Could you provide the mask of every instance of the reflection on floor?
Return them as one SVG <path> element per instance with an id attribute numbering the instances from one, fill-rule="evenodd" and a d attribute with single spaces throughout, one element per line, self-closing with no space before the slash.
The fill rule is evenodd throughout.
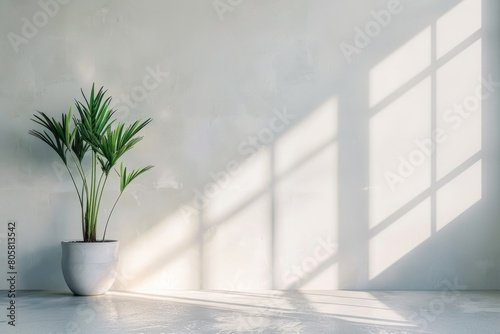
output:
<path id="1" fill-rule="evenodd" d="M 0 321 L 0 333 L 158 333 L 374 333 L 500 333 L 500 292 L 457 291 L 451 285 L 449 290 L 429 292 L 405 291 L 308 291 L 291 292 L 279 291 L 246 292 L 224 291 L 183 291 L 152 293 L 110 292 L 106 295 L 95 297 L 77 297 L 65 292 L 29 291 L 19 291 L 16 300 L 16 328 L 8 325 L 6 303 L 2 302 L 3 315 Z M 8 295 L 3 291 L 2 296 Z"/>

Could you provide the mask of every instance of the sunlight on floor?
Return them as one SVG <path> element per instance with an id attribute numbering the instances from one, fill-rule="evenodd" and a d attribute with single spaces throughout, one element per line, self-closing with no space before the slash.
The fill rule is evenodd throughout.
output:
<path id="1" fill-rule="evenodd" d="M 295 292 L 273 291 L 243 292 L 215 291 L 188 291 L 139 293 L 119 292 L 110 292 L 109 294 L 115 296 L 146 300 L 173 302 L 237 312 L 245 318 L 252 317 L 254 327 L 263 328 L 269 328 L 270 323 L 266 320 L 274 316 L 287 317 L 303 313 L 312 313 L 344 320 L 350 323 L 415 328 L 416 326 L 403 316 L 371 293 L 362 291 L 313 291 Z M 246 319 L 236 317 L 231 320 L 231 325 L 242 325 L 237 322 Z M 220 317 L 219 321 L 224 322 L 228 321 L 230 317 Z"/>
<path id="2" fill-rule="evenodd" d="M 17 306 L 22 314 L 16 326 L 19 333 L 92 333 L 96 334 L 121 333 L 345 333 L 367 334 L 385 333 L 463 333 L 465 328 L 474 328 L 477 333 L 489 333 L 498 328 L 498 304 L 500 292 L 460 291 L 453 305 L 446 303 L 442 291 L 383 291 L 376 292 L 354 291 L 312 291 L 290 292 L 270 290 L 257 292 L 239 291 L 182 291 L 137 293 L 113 291 L 101 296 L 78 298 L 66 293 L 39 291 L 24 292 L 20 294 Z M 438 308 L 436 313 L 436 305 L 445 305 Z"/>
<path id="3" fill-rule="evenodd" d="M 324 291 L 316 293 L 306 291 L 301 294 L 314 311 L 320 313 L 327 315 L 331 315 L 336 318 L 348 321 L 352 323 L 376 325 L 391 325 L 401 327 L 417 327 L 404 317 L 371 293 L 362 291 Z"/>

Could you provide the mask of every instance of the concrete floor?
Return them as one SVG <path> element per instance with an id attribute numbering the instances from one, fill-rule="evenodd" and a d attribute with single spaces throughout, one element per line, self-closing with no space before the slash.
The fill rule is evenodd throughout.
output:
<path id="1" fill-rule="evenodd" d="M 65 292 L 19 291 L 16 300 L 16 328 L 7 324 L 6 291 L 2 291 L 0 333 L 32 333 L 36 334 L 83 333 L 305 333 L 455 333 L 500 333 L 500 291 L 490 292 L 452 291 L 431 292 L 402 292 L 318 291 L 296 292 L 267 291 L 263 292 L 192 291 L 152 293 L 113 292 L 97 297 L 77 297 Z"/>

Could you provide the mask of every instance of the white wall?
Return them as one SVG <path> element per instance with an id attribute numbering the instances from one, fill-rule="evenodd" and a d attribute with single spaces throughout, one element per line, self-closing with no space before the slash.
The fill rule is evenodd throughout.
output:
<path id="1" fill-rule="evenodd" d="M 60 270 L 60 241 L 80 238 L 77 197 L 54 152 L 26 133 L 35 125 L 29 119 L 36 109 L 57 116 L 94 83 L 105 86 L 114 98 L 120 120 L 152 117 L 155 121 L 144 130 L 145 140 L 124 159 L 131 166 L 153 164 L 157 167 L 129 188 L 112 220 L 107 237 L 120 240 L 121 267 L 114 289 L 137 290 L 187 289 L 444 289 L 449 282 L 471 289 L 500 289 L 499 203 L 498 86 L 484 86 L 479 100 L 480 78 L 500 80 L 497 12 L 495 1 L 334 1 L 103 1 L 7 0 L 0 3 L 0 107 L 0 249 L 0 268 L 6 272 L 6 224 L 9 219 L 18 221 L 18 289 L 66 289 Z M 118 190 L 112 184 L 105 200 L 108 205 Z M 438 143 L 432 150 L 430 138 Z"/>

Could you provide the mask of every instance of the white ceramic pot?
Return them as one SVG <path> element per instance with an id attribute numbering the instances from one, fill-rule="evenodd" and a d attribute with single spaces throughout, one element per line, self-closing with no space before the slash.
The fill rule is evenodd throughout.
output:
<path id="1" fill-rule="evenodd" d="M 109 290 L 115 280 L 118 262 L 118 241 L 112 240 L 101 242 L 61 242 L 62 250 L 62 258 L 61 262 L 63 275 L 67 285 L 74 294 L 87 296 L 104 294 Z"/>

